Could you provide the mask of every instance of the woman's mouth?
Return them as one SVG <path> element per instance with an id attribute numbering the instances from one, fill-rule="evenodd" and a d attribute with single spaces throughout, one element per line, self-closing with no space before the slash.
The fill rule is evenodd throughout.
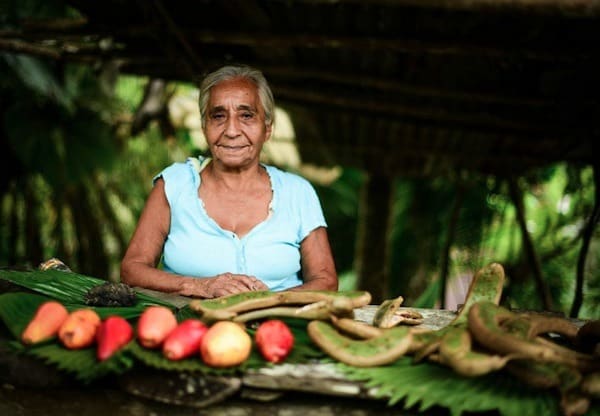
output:
<path id="1" fill-rule="evenodd" d="M 242 145 L 238 146 L 222 145 L 218 145 L 218 147 L 226 151 L 237 151 L 245 149 L 248 146 Z"/>

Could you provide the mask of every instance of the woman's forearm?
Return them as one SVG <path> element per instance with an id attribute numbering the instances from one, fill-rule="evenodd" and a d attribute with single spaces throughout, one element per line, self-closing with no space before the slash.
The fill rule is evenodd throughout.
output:
<path id="1" fill-rule="evenodd" d="M 131 286 L 135 286 L 179 295 L 199 297 L 211 297 L 206 291 L 204 279 L 201 279 L 176 275 L 142 263 L 130 262 L 121 264 L 121 281 Z"/>
<path id="2" fill-rule="evenodd" d="M 132 286 L 136 286 L 169 293 L 193 297 L 211 298 L 251 291 L 269 290 L 267 286 L 255 277 L 240 274 L 224 273 L 211 277 L 195 277 L 183 276 L 163 271 L 143 262 L 137 262 L 129 260 L 122 263 L 121 268 L 121 281 Z"/>
<path id="3" fill-rule="evenodd" d="M 316 277 L 308 278 L 305 277 L 304 283 L 291 289 L 292 290 L 325 290 L 338 291 L 338 280 L 336 275 L 327 274 L 325 275 Z"/>

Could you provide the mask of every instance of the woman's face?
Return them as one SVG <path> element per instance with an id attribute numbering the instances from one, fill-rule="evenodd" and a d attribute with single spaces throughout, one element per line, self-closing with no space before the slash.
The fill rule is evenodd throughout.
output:
<path id="1" fill-rule="evenodd" d="M 211 90 L 207 108 L 204 131 L 213 159 L 230 168 L 240 168 L 258 162 L 263 144 L 269 139 L 273 127 L 265 125 L 265 117 L 256 86 L 245 79 L 233 79 L 216 84 Z"/>

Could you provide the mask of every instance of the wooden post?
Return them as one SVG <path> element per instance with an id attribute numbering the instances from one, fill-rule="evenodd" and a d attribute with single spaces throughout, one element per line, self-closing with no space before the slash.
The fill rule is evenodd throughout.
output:
<path id="1" fill-rule="evenodd" d="M 355 269 L 358 277 L 357 288 L 369 291 L 372 296 L 372 303 L 377 304 L 388 298 L 389 284 L 389 240 L 392 196 L 393 194 L 391 177 L 371 174 L 367 176 L 363 186 L 358 213 L 358 225 L 355 255 Z"/>
<path id="2" fill-rule="evenodd" d="M 455 239 L 457 225 L 465 196 L 466 190 L 465 186 L 459 182 L 451 213 L 450 219 L 447 228 L 447 236 L 441 256 L 440 288 L 440 301 L 441 309 L 445 309 L 446 305 L 445 299 L 446 297 L 446 290 L 450 265 L 450 251 Z"/>

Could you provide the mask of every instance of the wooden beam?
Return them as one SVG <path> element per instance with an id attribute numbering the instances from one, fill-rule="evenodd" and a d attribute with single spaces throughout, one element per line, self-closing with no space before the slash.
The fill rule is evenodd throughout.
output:
<path id="1" fill-rule="evenodd" d="M 298 81 L 315 81 L 322 82 L 332 85 L 337 85 L 355 88 L 371 88 L 376 91 L 384 91 L 388 93 L 396 93 L 406 96 L 422 97 L 438 99 L 444 99 L 462 102 L 489 104 L 499 104 L 534 107 L 540 109 L 556 107 L 556 101 L 545 98 L 539 98 L 524 96 L 508 96 L 502 91 L 496 94 L 484 93 L 475 91 L 453 90 L 424 85 L 418 85 L 387 77 L 376 77 L 357 72 L 349 72 L 315 69 L 308 67 L 294 67 L 261 65 L 260 68 L 268 78 L 275 77 Z"/>
<path id="2" fill-rule="evenodd" d="M 176 41 L 175 43 L 169 43 L 168 46 L 173 45 L 173 50 L 182 50 L 184 57 L 183 62 L 187 63 L 187 68 L 190 73 L 190 77 L 193 77 L 203 66 L 202 60 L 193 46 L 189 42 L 186 36 L 180 29 L 176 22 L 173 19 L 168 9 L 163 5 L 161 0 L 155 0 L 149 4 L 149 5 L 158 17 L 160 22 L 163 22 L 168 32 Z M 165 48 L 167 53 L 170 52 L 171 48 Z"/>
<path id="3" fill-rule="evenodd" d="M 48 31 L 63 33 L 62 32 L 67 33 L 82 29 L 89 23 L 88 19 L 84 17 L 66 18 L 61 17 L 59 18 L 26 18 L 19 20 L 25 32 Z"/>
<path id="4" fill-rule="evenodd" d="M 346 49 L 350 49 L 358 51 L 379 51 L 418 54 L 464 56 L 474 56 L 499 59 L 506 59 L 510 57 L 551 62 L 571 62 L 581 60 L 587 60 L 597 55 L 595 50 L 580 51 L 563 49 L 559 50 L 547 50 L 528 48 L 524 48 L 520 45 L 501 45 L 488 45 L 482 46 L 466 42 L 456 43 L 428 42 L 417 39 L 409 39 L 401 37 L 393 38 L 373 35 L 355 36 L 346 36 L 326 34 L 281 34 L 267 33 L 198 31 L 183 29 L 189 39 L 194 43 L 230 46 L 244 46 L 256 48 L 267 48 Z"/>
<path id="5" fill-rule="evenodd" d="M 271 82 L 272 88 L 276 97 L 281 101 L 289 101 L 313 106 L 318 105 L 328 106 L 345 111 L 351 110 L 361 113 L 396 117 L 400 120 L 421 120 L 425 122 L 467 127 L 476 129 L 481 128 L 492 131 L 529 133 L 558 135 L 557 129 L 567 129 L 563 127 L 550 124 L 547 119 L 538 123 L 515 120 L 514 117 L 503 117 L 489 113 L 480 108 L 480 111 L 462 112 L 450 110 L 444 107 L 420 107 L 403 105 L 396 102 L 385 101 L 380 99 L 372 99 L 363 95 L 344 96 L 309 88 L 296 88 L 277 82 Z"/>
<path id="6" fill-rule="evenodd" d="M 55 60 L 62 58 L 62 52 L 53 47 L 49 47 L 22 41 L 18 39 L 4 39 L 0 38 L 0 50 L 11 53 L 22 54 L 27 54 L 36 57 L 49 58 Z"/>
<path id="7" fill-rule="evenodd" d="M 600 1 L 596 0 L 369 0 L 369 5 L 373 7 L 381 6 L 397 8 L 410 7 L 416 7 L 425 9 L 494 12 L 515 12 L 545 15 L 557 15 L 571 17 L 587 17 L 600 16 Z M 344 5 L 365 4 L 364 0 L 274 0 L 279 2 L 292 3 L 302 3 L 320 5 Z"/>
<path id="8" fill-rule="evenodd" d="M 350 35 L 322 34 L 259 32 L 207 31 L 194 28 L 177 26 L 178 37 L 191 45 L 200 45 L 246 46 L 259 49 L 278 48 L 326 49 L 330 50 L 349 49 L 357 51 L 380 51 L 400 53 L 461 56 L 469 57 L 474 56 L 507 60 L 513 58 L 555 62 L 571 62 L 591 59 L 597 55 L 597 50 L 591 49 L 582 51 L 574 48 L 558 48 L 556 44 L 550 49 L 527 47 L 517 44 L 510 45 L 490 43 L 482 45 L 471 40 L 457 42 L 429 41 L 404 37 L 391 37 L 378 34 Z M 151 24 L 141 25 L 133 23 L 122 27 L 104 27 L 101 23 L 82 25 L 77 21 L 73 23 L 73 30 L 69 31 L 68 24 L 63 28 L 56 28 L 60 25 L 44 20 L 35 25 L 31 22 L 27 24 L 36 28 L 31 33 L 51 39 L 58 39 L 62 36 L 73 34 L 83 37 L 101 38 L 109 36 L 123 42 L 133 38 L 150 40 L 155 39 L 158 33 L 164 30 L 164 24 Z M 27 32 L 23 26 L 22 36 L 27 36 Z"/>

